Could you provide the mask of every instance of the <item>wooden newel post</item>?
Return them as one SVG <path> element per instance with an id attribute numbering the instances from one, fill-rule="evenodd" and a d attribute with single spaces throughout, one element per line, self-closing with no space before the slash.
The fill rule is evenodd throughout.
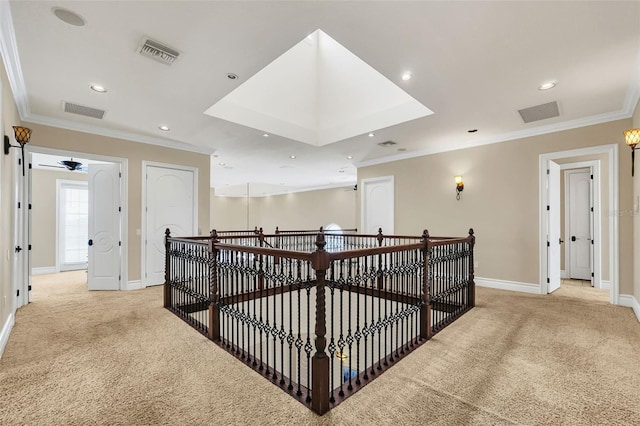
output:
<path id="1" fill-rule="evenodd" d="M 169 240 L 170 236 L 170 229 L 166 227 L 165 234 L 165 278 L 163 298 L 163 304 L 165 308 L 170 307 L 171 305 L 171 285 L 170 287 L 171 274 L 170 265 L 171 267 L 170 254 L 170 244 Z"/>
<path id="2" fill-rule="evenodd" d="M 475 237 L 473 228 L 469 228 L 469 248 L 470 252 L 469 261 L 469 295 L 469 307 L 475 307 L 475 286 L 474 263 L 474 255 Z"/>
<path id="3" fill-rule="evenodd" d="M 325 296 L 326 272 L 329 267 L 330 261 L 329 254 L 325 250 L 326 242 L 322 231 L 317 235 L 316 244 L 317 249 L 313 254 L 312 265 L 316 272 L 316 319 L 315 332 L 316 336 L 315 340 L 316 352 L 312 358 L 312 394 L 311 407 L 313 411 L 320 415 L 326 413 L 329 409 L 329 395 L 330 391 L 329 386 L 330 382 L 329 377 L 329 357 L 325 351 L 326 345 L 326 317 Z"/>
<path id="4" fill-rule="evenodd" d="M 433 276 L 433 272 L 429 266 L 429 261 L 431 248 L 431 244 L 428 231 L 424 229 L 421 240 L 424 245 L 423 252 L 423 271 L 422 294 L 422 302 L 423 302 L 420 313 L 420 337 L 427 340 L 432 337 L 431 314 L 431 309 L 430 284 Z"/>
<path id="5" fill-rule="evenodd" d="M 217 233 L 215 229 L 210 232 L 209 249 L 209 273 L 210 287 L 209 318 L 208 337 L 212 340 L 218 342 L 220 339 L 220 322 L 219 299 L 217 267 L 217 254 L 218 250 L 216 246 L 219 241 Z"/>

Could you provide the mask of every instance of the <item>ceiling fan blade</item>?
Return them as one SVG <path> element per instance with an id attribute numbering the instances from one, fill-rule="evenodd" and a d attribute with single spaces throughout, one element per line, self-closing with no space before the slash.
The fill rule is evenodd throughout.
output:
<path id="1" fill-rule="evenodd" d="M 63 169 L 65 168 L 64 166 L 60 166 L 44 164 L 38 164 L 38 166 L 43 167 L 59 168 Z"/>

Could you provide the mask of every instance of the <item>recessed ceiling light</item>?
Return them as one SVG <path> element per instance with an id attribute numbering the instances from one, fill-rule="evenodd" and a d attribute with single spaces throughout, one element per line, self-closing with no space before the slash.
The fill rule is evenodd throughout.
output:
<path id="1" fill-rule="evenodd" d="M 296 159 L 296 156 L 295 155 L 291 155 L 290 158 L 292 159 Z"/>
<path id="2" fill-rule="evenodd" d="M 555 81 L 552 81 L 541 84 L 538 89 L 538 90 L 542 91 L 551 89 L 555 87 L 557 83 Z"/>
<path id="3" fill-rule="evenodd" d="M 375 133 L 372 132 L 368 134 L 368 138 L 369 137 L 371 138 L 375 136 Z"/>
<path id="4" fill-rule="evenodd" d="M 54 15 L 64 22 L 70 25 L 75 26 L 83 26 L 87 23 L 81 16 L 67 9 L 62 8 L 58 7 L 53 7 L 52 11 Z"/>
<path id="5" fill-rule="evenodd" d="M 168 126 L 164 125 L 160 125 L 158 128 L 162 131 L 168 131 L 171 129 Z"/>
<path id="6" fill-rule="evenodd" d="M 220 162 L 219 164 L 220 166 L 224 166 L 227 164 L 224 162 Z"/>
<path id="7" fill-rule="evenodd" d="M 227 76 L 227 78 L 233 80 L 238 79 L 238 75 L 237 75 L 233 73 L 228 73 Z"/>
<path id="8" fill-rule="evenodd" d="M 263 133 L 263 135 L 262 136 L 266 138 L 268 138 L 270 135 L 267 133 Z"/>
<path id="9" fill-rule="evenodd" d="M 472 129 L 468 130 L 468 133 L 474 133 L 478 131 L 478 129 Z"/>
<path id="10" fill-rule="evenodd" d="M 411 79 L 412 78 L 412 74 L 410 72 L 406 72 L 402 74 L 401 78 L 403 81 L 407 81 Z"/>
<path id="11" fill-rule="evenodd" d="M 90 88 L 95 91 L 100 93 L 104 93 L 107 92 L 106 88 L 103 86 L 95 84 L 91 84 L 93 85 L 90 85 Z"/>
<path id="12" fill-rule="evenodd" d="M 350 156 L 345 157 L 350 160 L 351 159 L 353 159 L 353 156 L 349 155 Z"/>

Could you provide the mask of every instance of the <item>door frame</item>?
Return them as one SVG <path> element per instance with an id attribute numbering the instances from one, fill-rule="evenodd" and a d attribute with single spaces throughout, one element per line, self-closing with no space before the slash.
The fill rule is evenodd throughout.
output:
<path id="1" fill-rule="evenodd" d="M 546 254 L 547 249 L 546 244 L 547 227 L 546 222 L 546 170 L 550 161 L 581 156 L 603 154 L 607 154 L 609 196 L 605 203 L 601 203 L 601 207 L 606 207 L 609 219 L 609 263 L 611 287 L 609 300 L 611 304 L 619 304 L 619 219 L 617 213 L 619 209 L 619 149 L 617 143 L 598 146 L 543 154 L 539 154 L 539 262 L 540 268 L 539 272 L 540 294 L 548 294 L 548 285 L 546 281 L 548 269 Z"/>
<path id="2" fill-rule="evenodd" d="M 365 224 L 366 208 L 367 199 L 366 194 L 366 185 L 373 183 L 386 182 L 391 184 L 391 193 L 394 200 L 391 207 L 391 222 L 394 229 L 388 230 L 382 229 L 384 234 L 393 235 L 395 231 L 395 188 L 394 175 L 382 176 L 371 178 L 361 179 L 360 182 L 359 188 L 361 195 L 360 229 L 366 230 Z"/>
<path id="3" fill-rule="evenodd" d="M 25 145 L 25 157 L 31 164 L 31 153 L 37 153 L 90 159 L 119 164 L 121 176 L 120 183 L 120 205 L 123 211 L 119 213 L 120 229 L 120 241 L 122 241 L 122 245 L 120 253 L 120 274 L 121 278 L 119 290 L 126 290 L 128 279 L 128 192 L 128 159 L 126 158 L 108 156 L 84 152 L 42 147 L 30 145 Z M 28 183 L 29 200 L 31 198 L 32 189 L 31 186 L 31 179 Z M 29 235 L 29 244 L 31 244 L 31 235 Z M 31 271 L 29 271 L 29 278 L 31 275 Z"/>
<path id="4" fill-rule="evenodd" d="M 593 273 L 592 282 L 594 288 L 602 288 L 602 276 L 601 272 L 602 262 L 601 239 L 602 241 L 601 228 L 601 189 L 600 160 L 589 161 L 561 164 L 561 170 L 565 170 L 565 215 L 564 219 L 565 223 L 565 270 L 569 270 L 567 265 L 570 265 L 570 251 L 567 246 L 567 242 L 570 238 L 570 231 L 569 226 L 571 222 L 570 215 L 566 213 L 569 199 L 568 178 L 568 172 L 575 169 L 589 169 L 593 176 L 590 201 L 593 208 L 593 224 L 591 237 L 593 241 L 593 246 L 592 250 L 593 254 L 591 268 Z"/>
<path id="5" fill-rule="evenodd" d="M 148 167 L 154 167 L 167 169 L 193 172 L 193 188 L 194 192 L 193 201 L 193 235 L 196 236 L 198 232 L 198 168 L 189 166 L 147 161 L 142 160 L 142 175 L 141 173 L 142 186 L 141 203 L 142 201 L 141 216 L 141 267 L 140 276 L 141 276 L 139 288 L 147 288 L 146 265 L 147 217 L 147 171 Z"/>

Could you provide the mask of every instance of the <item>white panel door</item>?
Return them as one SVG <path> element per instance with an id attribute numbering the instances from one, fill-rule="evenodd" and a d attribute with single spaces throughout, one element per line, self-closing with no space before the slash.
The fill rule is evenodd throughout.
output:
<path id="1" fill-rule="evenodd" d="M 568 172 L 569 188 L 569 202 L 567 213 L 570 217 L 569 228 L 570 240 L 568 241 L 570 252 L 570 270 L 569 274 L 570 278 L 587 280 L 591 280 L 591 274 L 592 270 L 591 265 L 592 248 L 591 233 L 591 174 L 589 170 L 579 172 L 575 171 Z"/>
<path id="2" fill-rule="evenodd" d="M 88 290 L 120 290 L 120 189 L 119 164 L 88 164 L 89 211 L 88 230 L 89 241 L 88 256 Z"/>
<path id="3" fill-rule="evenodd" d="M 192 236 L 196 234 L 195 204 L 195 171 L 156 166 L 146 166 L 146 217 L 145 282 L 146 286 L 164 284 L 165 260 L 165 248 L 164 244 L 165 230 L 169 228 L 172 236 Z"/>
<path id="4" fill-rule="evenodd" d="M 393 176 L 389 176 L 379 178 L 365 179 L 361 181 L 362 193 L 362 200 L 361 204 L 362 214 L 362 229 L 364 234 L 377 234 L 380 227 L 384 235 L 393 235 L 394 231 L 394 181 Z"/>
<path id="5" fill-rule="evenodd" d="M 560 166 L 552 161 L 549 161 L 548 186 L 548 198 L 547 203 L 548 207 L 547 216 L 547 246 L 548 260 L 547 264 L 548 272 L 548 292 L 550 293 L 556 290 L 560 287 L 560 259 L 561 255 L 560 250 Z"/>

